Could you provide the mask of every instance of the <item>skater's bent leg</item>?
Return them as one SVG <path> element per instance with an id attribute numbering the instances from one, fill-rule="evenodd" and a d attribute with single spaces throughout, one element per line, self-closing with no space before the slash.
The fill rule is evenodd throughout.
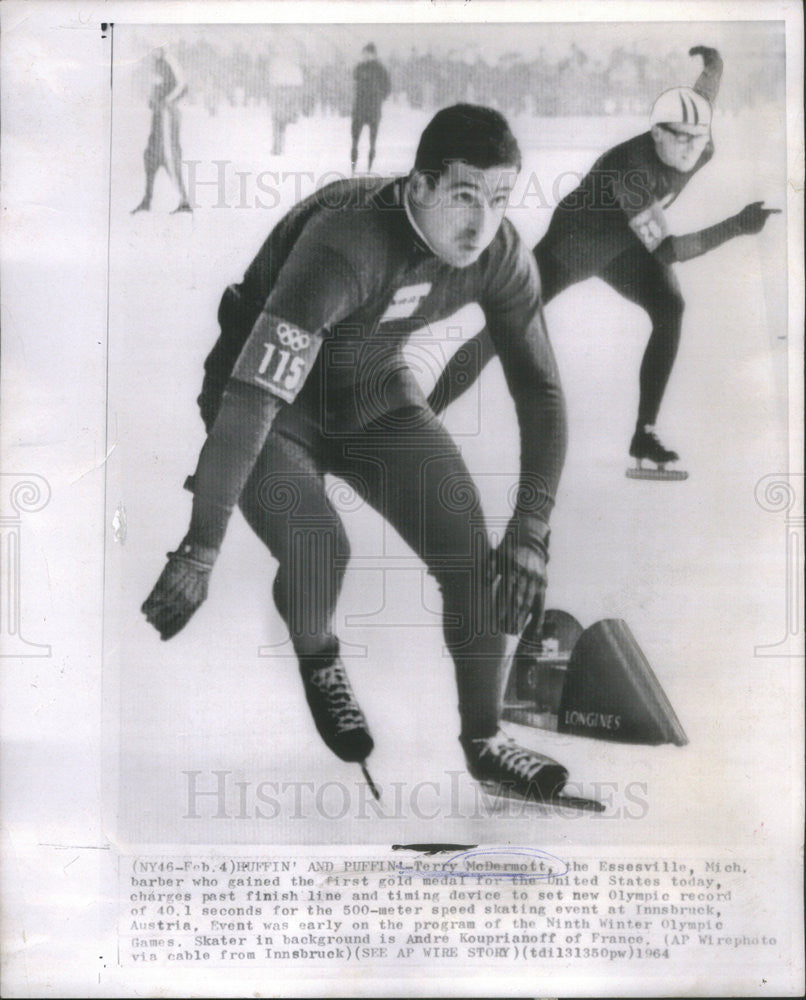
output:
<path id="1" fill-rule="evenodd" d="M 638 424 L 642 426 L 655 424 L 676 357 L 680 340 L 684 302 L 679 290 L 666 289 L 661 293 L 657 293 L 653 299 L 650 315 L 653 327 L 644 355 L 640 371 L 640 392 Z"/>
<path id="2" fill-rule="evenodd" d="M 339 644 L 333 629 L 333 616 L 349 554 L 347 540 L 341 521 L 327 499 L 322 472 L 309 446 L 274 429 L 241 497 L 240 506 L 249 523 L 280 563 L 273 585 L 274 602 L 287 625 L 299 663 L 304 692 L 316 729 L 329 749 L 346 762 L 364 762 L 374 747 L 366 720 L 352 690 L 344 666 L 339 657 Z"/>
<path id="3" fill-rule="evenodd" d="M 501 670 L 506 639 L 494 624 L 489 544 L 477 490 L 454 442 L 430 411 L 411 409 L 391 416 L 400 420 L 400 427 L 374 431 L 350 450 L 354 471 L 367 483 L 369 500 L 427 565 L 443 593 L 443 635 L 455 665 L 462 733 L 465 738 L 488 737 L 496 732 L 500 716 Z"/>
<path id="4" fill-rule="evenodd" d="M 577 276 L 553 253 L 548 239 L 544 238 L 533 250 L 540 278 L 541 290 L 541 297 L 544 304 L 548 303 L 562 291 L 582 278 Z"/>
<path id="5" fill-rule="evenodd" d="M 640 390 L 638 426 L 655 424 L 676 357 L 681 334 L 684 302 L 677 279 L 672 269 L 661 263 L 642 247 L 623 253 L 605 269 L 602 276 L 615 290 L 644 309 L 648 314 L 652 323 L 652 329 L 642 361 L 639 379 Z"/>
<path id="6" fill-rule="evenodd" d="M 449 360 L 429 396 L 429 402 L 434 412 L 439 413 L 466 392 L 478 378 L 484 368 L 495 355 L 495 349 L 486 328 L 462 345 Z M 543 240 L 534 250 L 541 281 L 541 295 L 543 302 L 547 302 L 577 279 L 548 248 Z"/>
<path id="7" fill-rule="evenodd" d="M 247 521 L 280 563 L 272 590 L 278 611 L 287 625 L 293 646 L 300 658 L 331 656 L 339 649 L 333 628 L 333 618 L 349 556 L 349 543 L 341 520 L 326 496 L 323 474 L 309 449 L 280 431 L 273 430 L 241 496 L 239 505 Z"/>

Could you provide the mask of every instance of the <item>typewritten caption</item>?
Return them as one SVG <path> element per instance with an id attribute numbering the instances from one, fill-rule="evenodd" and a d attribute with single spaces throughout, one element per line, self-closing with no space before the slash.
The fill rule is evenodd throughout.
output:
<path id="1" fill-rule="evenodd" d="M 120 857 L 119 964 L 192 963 L 208 965 L 284 963 L 297 966 L 324 961 L 361 962 L 378 966 L 439 961 L 450 963 L 573 960 L 620 961 L 696 961 L 718 950 L 773 961 L 784 928 L 770 925 L 770 914 L 754 913 L 753 900 L 763 865 L 760 861 L 592 859 L 561 860 L 537 849 L 493 848 L 432 857 L 354 858 L 349 860 L 305 858 Z"/>

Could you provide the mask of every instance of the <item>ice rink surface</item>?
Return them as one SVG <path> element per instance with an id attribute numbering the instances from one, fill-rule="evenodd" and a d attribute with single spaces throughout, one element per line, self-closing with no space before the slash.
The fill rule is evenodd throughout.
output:
<path id="1" fill-rule="evenodd" d="M 760 235 L 739 238 L 676 269 L 687 303 L 681 348 L 659 421 L 661 440 L 679 451 L 691 477 L 684 483 L 634 482 L 624 477 L 637 404 L 637 373 L 650 325 L 646 316 L 595 278 L 570 288 L 548 306 L 547 320 L 567 395 L 570 435 L 568 459 L 553 519 L 548 606 L 569 610 L 586 626 L 601 618 L 625 618 L 660 680 L 691 741 L 686 748 L 626 746 L 508 726 L 514 736 L 566 764 L 573 792 L 603 797 L 610 805 L 601 817 L 542 809 L 506 816 L 479 807 L 460 751 L 453 671 L 442 642 L 437 586 L 390 528 L 354 498 L 340 494 L 354 557 L 338 610 L 348 672 L 376 739 L 370 767 L 385 796 L 379 815 L 369 804 L 358 769 L 333 757 L 315 733 L 286 636 L 269 594 L 276 565 L 236 512 L 214 573 L 208 601 L 178 638 L 163 644 L 138 609 L 186 528 L 191 497 L 181 489 L 205 437 L 196 406 L 204 358 L 217 337 L 216 310 L 224 286 L 238 280 L 271 227 L 296 199 L 349 169 L 349 119 L 305 117 L 287 128 L 285 156 L 271 157 L 271 121 L 266 108 L 186 108 L 182 126 L 183 154 L 195 179 L 193 215 L 169 215 L 178 198 L 162 173 L 151 213 L 128 214 L 141 198 L 148 111 L 120 99 L 113 110 L 109 315 L 109 438 L 115 445 L 107 482 L 108 524 L 120 504 L 126 511 L 126 541 L 109 546 L 106 577 L 106 714 L 112 747 L 119 741 L 119 797 L 108 818 L 120 843 L 480 843 L 687 845 L 754 842 L 780 795 L 780 745 L 770 738 L 790 723 L 788 670 L 753 650 L 781 639 L 785 626 L 784 521 L 759 505 L 753 492 L 761 477 L 787 469 L 786 216 L 775 216 Z M 785 207 L 784 121 L 762 106 L 739 117 L 716 116 L 716 155 L 668 212 L 673 233 L 704 228 L 757 199 Z M 604 149 L 645 129 L 642 118 L 524 118 L 512 120 L 526 157 L 509 216 L 531 247 L 546 229 L 553 206 Z M 507 493 L 518 475 L 518 429 L 497 361 L 446 415 L 493 522 L 508 518 Z M 375 170 L 383 175 L 407 172 L 428 113 L 390 104 L 381 124 Z M 411 337 L 409 357 L 428 389 L 449 351 L 480 328 L 480 312 L 470 307 L 443 326 Z M 190 792 L 215 791 L 224 781 L 226 804 Z"/>

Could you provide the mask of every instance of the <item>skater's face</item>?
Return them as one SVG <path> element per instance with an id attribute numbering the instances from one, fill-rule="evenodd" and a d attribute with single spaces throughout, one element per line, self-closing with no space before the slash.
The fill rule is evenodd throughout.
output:
<path id="1" fill-rule="evenodd" d="M 443 260 L 452 266 L 462 268 L 473 264 L 493 240 L 501 224 L 517 174 L 515 167 L 510 165 L 497 166 L 483 170 L 461 162 L 452 162 L 438 179 L 422 173 L 414 172 L 409 185 L 410 206 L 414 218 L 432 250 Z"/>
<path id="2" fill-rule="evenodd" d="M 657 154 L 663 163 L 683 173 L 689 172 L 695 167 L 707 144 L 710 134 L 710 127 L 706 125 L 690 125 L 674 123 L 662 123 L 652 126 L 652 134 Z"/>

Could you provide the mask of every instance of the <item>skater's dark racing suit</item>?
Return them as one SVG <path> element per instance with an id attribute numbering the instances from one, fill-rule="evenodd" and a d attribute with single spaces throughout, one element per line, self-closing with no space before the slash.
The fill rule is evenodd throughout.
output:
<path id="1" fill-rule="evenodd" d="M 666 451 L 650 431 L 656 420 L 678 349 L 685 301 L 670 264 L 700 255 L 735 235 L 759 231 L 768 212 L 757 203 L 714 227 L 682 236 L 669 235 L 664 211 L 715 153 L 709 129 L 699 159 L 679 170 L 660 159 L 654 129 L 618 145 L 601 156 L 579 185 L 558 203 L 545 235 L 534 249 L 546 303 L 574 283 L 596 275 L 647 312 L 653 325 L 641 364 L 638 418 L 630 454 L 659 461 L 676 460 L 677 453 Z M 428 400 L 438 413 L 468 388 L 496 351 L 484 330 L 451 359 Z M 708 113 L 717 93 L 723 64 L 715 50 L 698 47 L 690 53 L 702 55 L 705 67 L 693 90 L 707 101 Z"/>
<path id="2" fill-rule="evenodd" d="M 675 200 L 695 173 L 708 163 L 715 152 L 710 139 L 691 173 L 683 173 L 661 162 L 649 131 L 611 149 L 598 160 L 579 186 L 557 205 L 548 230 L 534 251 L 541 277 L 543 298 L 546 303 L 572 284 L 597 275 L 626 298 L 644 308 L 653 326 L 641 365 L 638 423 L 654 425 L 677 352 L 681 330 L 684 302 L 676 276 L 669 265 L 673 259 L 666 242 L 669 235 L 663 211 Z"/>
<path id="3" fill-rule="evenodd" d="M 490 624 L 490 551 L 477 491 L 455 444 L 432 413 L 401 351 L 411 332 L 450 315 L 470 301 L 481 305 L 513 395 L 521 427 L 522 477 L 515 518 L 522 531 L 544 533 L 565 456 L 565 422 L 563 396 L 539 309 L 538 279 L 534 261 L 507 220 L 475 265 L 453 268 L 434 255 L 417 237 L 403 204 L 405 183 L 358 179 L 329 185 L 290 212 L 269 236 L 239 285 L 226 289 L 220 309 L 221 336 L 207 360 L 200 406 L 209 429 L 231 374 L 241 384 L 258 385 L 285 400 L 238 503 L 244 516 L 280 563 L 273 594 L 300 658 L 338 649 L 331 625 L 350 550 L 340 516 L 326 494 L 324 473 L 340 475 L 398 531 L 438 580 L 444 600 L 444 634 L 455 663 L 464 737 L 489 736 L 497 730 L 504 635 Z"/>
<path id="4" fill-rule="evenodd" d="M 209 431 L 194 474 L 190 528 L 141 608 L 164 640 L 180 632 L 207 596 L 208 580 L 235 504 L 280 562 L 273 593 L 297 654 L 306 698 L 321 738 L 342 760 L 360 763 L 372 789 L 365 762 L 374 745 L 367 722 L 350 686 L 333 629 L 333 615 L 349 554 L 345 530 L 323 477 L 335 472 L 386 519 L 425 563 L 443 591 L 443 632 L 455 664 L 463 746 L 469 772 L 479 782 L 505 783 L 524 799 L 553 799 L 569 776 L 563 765 L 517 743 L 498 728 L 503 633 L 516 634 L 541 615 L 548 553 L 548 523 L 566 448 L 565 409 L 554 360 L 543 325 L 536 265 L 503 215 L 523 158 L 507 122 L 495 109 L 461 103 L 439 111 L 423 131 L 409 177 L 390 182 L 348 181 L 329 186 L 290 212 L 265 242 L 240 285 L 228 289 L 220 306 L 221 337 L 207 360 L 201 406 Z M 433 415 L 401 351 L 410 334 L 472 302 L 480 303 L 505 372 L 521 430 L 521 472 L 512 515 L 490 547 L 477 490 L 452 439 Z"/>

